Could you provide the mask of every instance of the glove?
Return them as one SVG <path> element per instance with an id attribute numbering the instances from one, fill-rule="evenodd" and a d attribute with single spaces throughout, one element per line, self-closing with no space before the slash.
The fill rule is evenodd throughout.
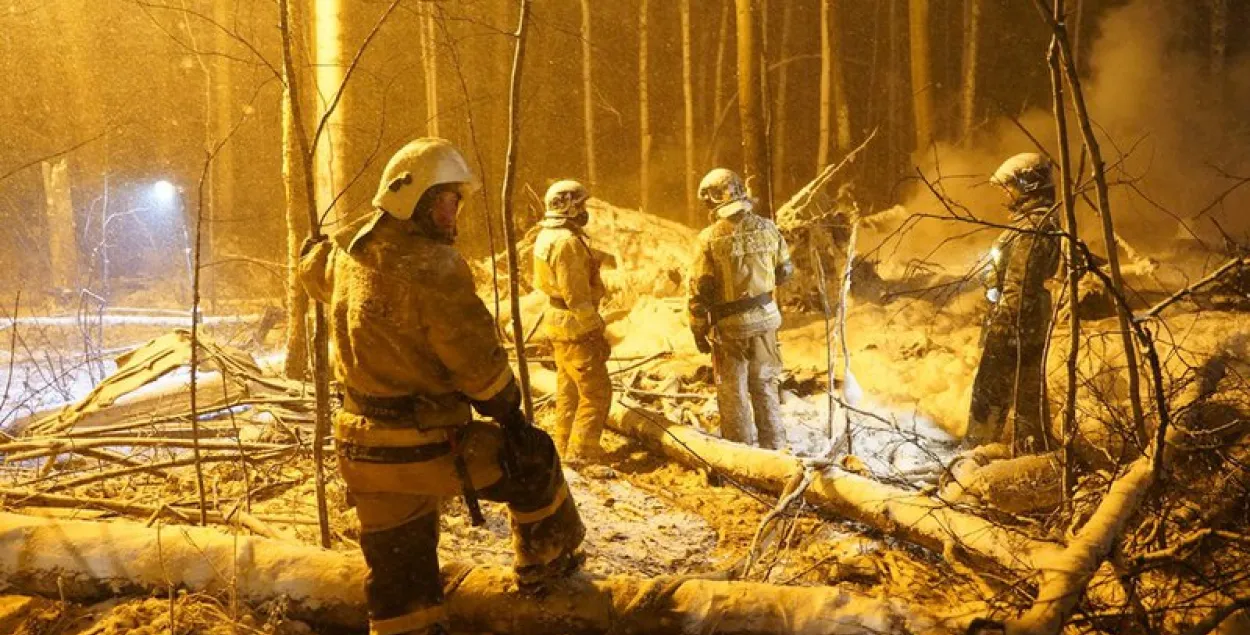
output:
<path id="1" fill-rule="evenodd" d="M 986 293 L 986 298 L 992 303 L 998 303 L 1001 297 L 1001 291 L 997 288 L 989 288 Z"/>
<path id="2" fill-rule="evenodd" d="M 712 350 L 711 344 L 705 330 L 697 329 L 692 329 L 692 334 L 697 348 L 700 353 L 706 354 L 710 354 Z"/>
<path id="3" fill-rule="evenodd" d="M 320 234 L 314 237 L 310 236 L 305 238 L 302 244 L 299 252 L 301 257 L 309 253 L 318 245 L 326 241 L 328 237 L 323 234 Z"/>

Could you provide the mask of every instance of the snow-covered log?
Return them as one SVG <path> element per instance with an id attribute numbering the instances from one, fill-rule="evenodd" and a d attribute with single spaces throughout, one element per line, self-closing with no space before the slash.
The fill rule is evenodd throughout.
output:
<path id="1" fill-rule="evenodd" d="M 363 589 L 365 570 L 360 554 L 333 551 L 252 537 L 226 535 L 210 528 L 148 528 L 132 523 L 54 520 L 0 512 L 0 576 L 9 591 L 86 601 L 126 593 L 162 592 L 171 586 L 210 593 L 231 590 L 242 600 L 255 604 L 285 598 L 290 616 L 326 624 L 359 629 L 365 625 Z M 646 579 L 581 575 L 555 587 L 541 599 L 518 594 L 508 569 L 454 564 L 443 568 L 450 617 L 457 631 L 506 633 L 702 633 L 711 632 L 740 634 L 935 633 L 952 632 L 954 627 L 892 599 L 877 599 L 830 587 L 790 587 L 678 577 Z"/>
<path id="2" fill-rule="evenodd" d="M 1061 545 L 1031 538 L 1002 525 L 956 509 L 948 503 L 933 497 L 895 487 L 830 466 L 818 472 L 805 495 L 808 502 L 829 513 L 869 525 L 891 535 L 941 554 L 952 544 L 962 549 L 969 558 L 983 565 L 999 567 L 1023 577 L 1035 577 L 1041 565 L 1063 551 Z M 804 469 L 803 462 L 791 455 L 726 441 L 664 419 L 662 415 L 618 401 L 613 406 L 608 425 L 614 430 L 659 450 L 675 460 L 699 469 L 709 465 L 733 479 L 764 491 L 779 493 L 796 472 Z M 543 392 L 555 391 L 555 374 L 542 368 L 532 372 L 532 387 Z"/>

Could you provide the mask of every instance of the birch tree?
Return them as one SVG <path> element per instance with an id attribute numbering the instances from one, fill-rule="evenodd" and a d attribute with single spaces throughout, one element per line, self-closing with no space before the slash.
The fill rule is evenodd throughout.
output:
<path id="1" fill-rule="evenodd" d="M 961 106 L 960 114 L 961 122 L 960 131 L 966 143 L 974 126 L 977 89 L 977 78 L 979 34 L 982 6 L 982 0 L 964 0 L 964 37 L 961 63 L 962 67 Z"/>
<path id="2" fill-rule="evenodd" d="M 340 190 L 347 182 L 346 162 L 347 158 L 347 143 L 344 124 L 350 105 L 342 98 L 332 112 L 328 110 L 329 102 L 343 82 L 346 50 L 343 28 L 344 0 L 315 0 L 314 13 L 315 35 L 314 63 L 316 88 L 319 117 L 329 116 L 324 133 L 314 149 L 315 165 L 315 201 L 322 214 L 328 213 Z"/>
<path id="3" fill-rule="evenodd" d="M 793 28 L 793 3 L 788 2 L 783 4 L 781 35 L 778 56 L 780 66 L 776 93 L 773 105 L 774 113 L 773 118 L 774 124 L 772 157 L 772 171 L 775 189 L 786 191 L 788 173 L 785 162 L 787 145 L 788 119 L 786 111 L 789 72 L 788 57 Z"/>
<path id="4" fill-rule="evenodd" d="M 583 75 L 583 109 L 587 172 L 587 177 L 592 187 L 598 183 L 597 176 L 595 141 L 593 81 L 592 83 L 591 10 L 590 0 L 581 0 L 581 24 Z"/>
<path id="5" fill-rule="evenodd" d="M 772 218 L 772 201 L 767 152 L 767 133 L 762 94 L 763 83 L 760 44 L 761 33 L 758 24 L 758 3 L 752 0 L 736 0 L 739 109 L 744 155 L 744 175 L 758 201 L 761 215 Z"/>
<path id="6" fill-rule="evenodd" d="M 730 36 L 730 20 L 731 8 L 736 0 L 722 0 L 722 7 L 719 26 L 717 33 L 717 49 L 715 58 L 712 121 L 719 121 L 720 115 L 726 108 L 725 99 L 726 86 L 724 81 L 726 65 L 727 52 Z M 712 163 L 719 164 L 719 155 L 717 143 L 714 134 L 712 153 Z"/>
<path id="7" fill-rule="evenodd" d="M 823 169 L 830 161 L 829 150 L 834 142 L 840 155 L 850 151 L 851 138 L 849 108 L 845 94 L 844 75 L 841 60 L 841 38 L 836 0 L 821 0 L 820 31 L 821 53 L 820 102 L 820 120 L 816 171 Z"/>
<path id="8" fill-rule="evenodd" d="M 698 223 L 698 210 L 696 204 L 696 181 L 694 161 L 694 107 L 691 50 L 691 41 L 690 0 L 680 0 L 680 20 L 681 24 L 684 126 L 686 213 L 692 224 Z"/>
<path id="9" fill-rule="evenodd" d="M 640 0 L 638 18 L 639 40 L 639 100 L 640 122 L 640 183 L 639 208 L 644 211 L 650 209 L 650 162 L 652 139 L 650 124 L 648 15 L 649 11 L 649 0 Z"/>

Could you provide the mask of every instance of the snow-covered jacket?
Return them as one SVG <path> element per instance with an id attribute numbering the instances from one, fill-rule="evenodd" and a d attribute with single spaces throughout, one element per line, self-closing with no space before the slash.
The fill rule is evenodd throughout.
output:
<path id="1" fill-rule="evenodd" d="M 353 393 L 375 397 L 417 396 L 420 400 L 416 420 L 422 429 L 469 422 L 471 402 L 487 402 L 505 390 L 514 381 L 507 354 L 497 339 L 493 318 L 475 292 L 474 279 L 466 262 L 455 248 L 424 236 L 416 224 L 378 212 L 354 222 L 329 240 L 311 245 L 300 259 L 301 281 L 312 298 L 328 304 L 332 339 L 330 360 L 335 378 Z"/>
<path id="2" fill-rule="evenodd" d="M 730 310 L 728 315 L 717 315 L 735 303 L 750 304 L 752 298 L 762 298 L 788 279 L 793 272 L 787 243 L 774 223 L 748 210 L 726 218 L 720 218 L 700 232 L 688 276 L 688 288 L 690 319 L 693 329 L 706 331 L 714 323 L 719 336 L 734 338 L 747 337 L 781 327 L 781 316 L 775 301 L 770 295 L 753 306 L 740 311 Z"/>
<path id="3" fill-rule="evenodd" d="M 549 297 L 549 303 L 544 320 L 546 334 L 554 341 L 574 341 L 604 329 L 604 323 L 598 311 L 601 302 L 605 295 L 605 289 L 600 274 L 600 264 L 583 229 L 566 219 L 547 219 L 542 222 L 542 228 L 534 243 L 534 286 Z"/>

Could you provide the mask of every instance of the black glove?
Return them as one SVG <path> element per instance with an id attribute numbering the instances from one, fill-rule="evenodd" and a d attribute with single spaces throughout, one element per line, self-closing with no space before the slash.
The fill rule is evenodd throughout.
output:
<path id="1" fill-rule="evenodd" d="M 708 334 L 706 331 L 699 329 L 692 329 L 692 334 L 697 348 L 700 353 L 707 354 L 711 353 L 712 349 L 711 344 L 708 338 Z"/>

